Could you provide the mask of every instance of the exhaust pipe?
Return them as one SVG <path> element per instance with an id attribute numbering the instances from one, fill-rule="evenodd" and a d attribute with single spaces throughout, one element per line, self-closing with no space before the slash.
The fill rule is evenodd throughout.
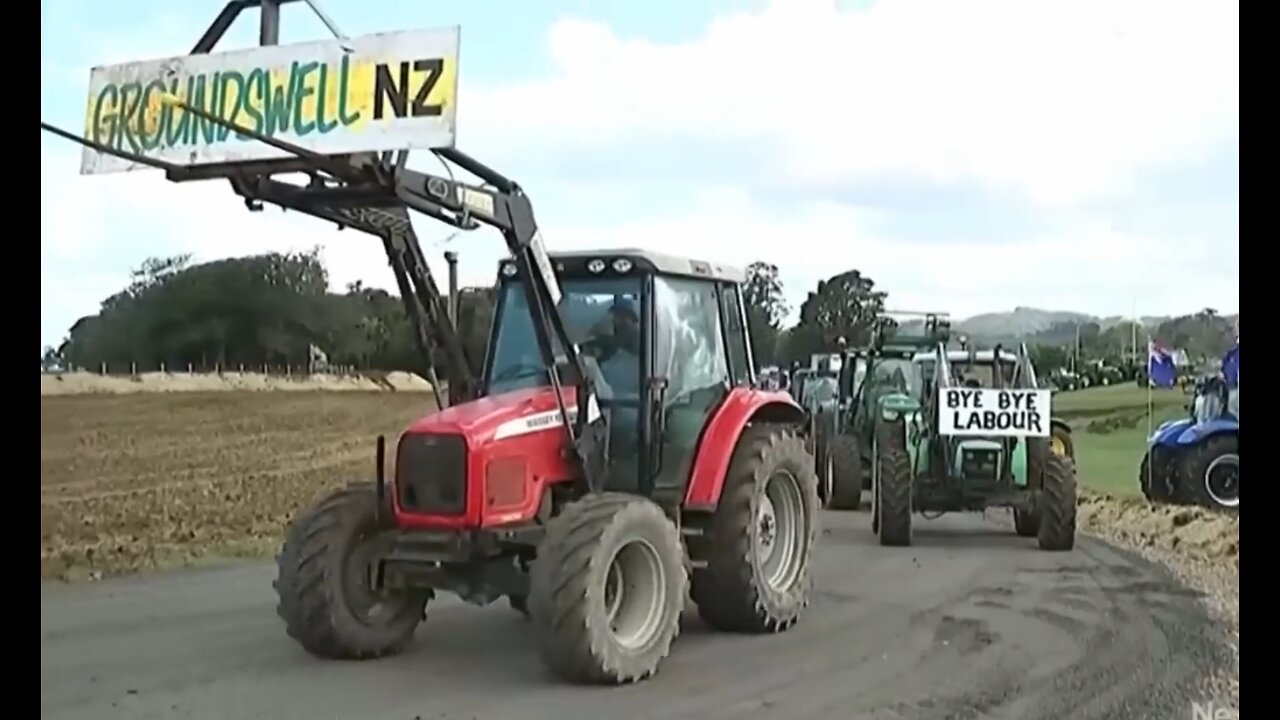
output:
<path id="1" fill-rule="evenodd" d="M 446 251 L 443 256 L 448 264 L 448 310 L 449 318 L 455 329 L 457 328 L 459 304 L 457 267 L 458 256 L 456 252 L 452 251 Z"/>

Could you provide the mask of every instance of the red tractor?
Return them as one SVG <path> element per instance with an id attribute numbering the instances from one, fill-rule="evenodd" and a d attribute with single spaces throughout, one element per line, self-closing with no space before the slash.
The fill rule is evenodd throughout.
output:
<path id="1" fill-rule="evenodd" d="M 527 271 L 531 244 L 509 231 L 517 257 L 501 266 L 498 304 L 478 395 L 410 425 L 397 442 L 394 477 L 337 492 L 295 520 L 279 558 L 279 608 L 290 634 L 313 654 L 338 658 L 372 657 L 397 651 L 411 638 L 435 592 L 445 589 L 479 605 L 504 597 L 536 623 L 543 657 L 556 672 L 573 681 L 624 683 L 649 677 L 669 652 L 688 595 L 708 624 L 731 632 L 779 632 L 793 625 L 809 602 L 819 501 L 813 459 L 796 433 L 805 416 L 786 394 L 755 389 L 737 270 L 635 250 L 554 255 L 554 285 Z M 522 201 L 522 195 L 492 195 L 499 204 Z"/>
<path id="2" fill-rule="evenodd" d="M 814 461 L 801 437 L 806 413 L 785 393 L 757 388 L 741 288 L 742 270 L 634 250 L 547 255 L 528 198 L 517 184 L 451 146 L 431 151 L 441 162 L 469 172 L 477 182 L 409 170 L 406 152 L 320 155 L 163 93 L 156 96 L 185 114 L 288 153 L 284 159 L 225 164 L 180 165 L 41 124 L 42 129 L 130 162 L 162 169 L 175 182 L 223 177 L 252 211 L 268 202 L 380 238 L 427 366 L 444 365 L 448 379 L 448 405 L 406 428 L 396 444 L 392 477 L 385 477 L 385 441 L 377 440 L 377 481 L 348 487 L 320 501 L 292 522 L 278 558 L 278 611 L 290 636 L 317 657 L 365 659 L 395 653 L 410 640 L 436 592 L 445 590 L 482 606 L 504 597 L 535 623 L 543 658 L 557 674 L 574 682 L 624 683 L 652 676 L 670 650 L 687 597 L 710 625 L 726 631 L 775 634 L 793 626 L 809 603 L 819 507 Z M 464 230 L 487 224 L 502 233 L 510 256 L 500 264 L 498 301 L 483 370 L 474 372 L 416 239 L 409 209 Z M 261 43 L 276 42 L 280 1 L 232 0 L 192 51 L 207 54 L 241 9 L 261 5 Z M 302 185 L 277 178 L 297 172 L 307 176 Z"/>

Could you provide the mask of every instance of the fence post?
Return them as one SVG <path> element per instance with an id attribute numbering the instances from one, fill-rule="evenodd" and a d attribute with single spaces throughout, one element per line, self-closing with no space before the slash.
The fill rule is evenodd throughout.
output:
<path id="1" fill-rule="evenodd" d="M 107 373 L 107 364 L 105 361 L 101 363 L 100 374 L 106 377 Z"/>

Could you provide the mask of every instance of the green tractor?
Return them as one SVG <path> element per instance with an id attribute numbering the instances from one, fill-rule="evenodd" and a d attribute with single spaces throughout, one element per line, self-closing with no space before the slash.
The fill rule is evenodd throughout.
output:
<path id="1" fill-rule="evenodd" d="M 883 397 L 903 393 L 914 394 L 911 382 L 918 372 L 913 366 L 913 357 L 922 349 L 948 340 L 950 331 L 945 313 L 912 313 L 892 311 L 878 318 L 873 329 L 871 347 L 844 351 L 840 368 L 835 417 L 829 422 L 832 440 L 827 444 L 832 460 L 829 507 L 839 510 L 859 510 L 862 505 L 863 490 L 871 490 L 871 474 L 867 469 L 871 461 L 875 410 Z M 922 330 L 911 331 L 898 322 L 905 316 L 923 317 Z"/>
<path id="2" fill-rule="evenodd" d="M 998 347 L 981 353 L 975 349 L 949 350 L 942 340 L 929 350 L 916 353 L 909 364 L 913 372 L 904 391 L 883 392 L 873 406 L 871 451 L 872 527 L 883 546 L 906 546 L 912 543 L 912 521 L 916 512 L 930 520 L 946 512 L 981 511 L 991 507 L 1012 507 L 1017 535 L 1037 538 L 1041 549 L 1059 551 L 1072 549 L 1076 532 L 1076 474 L 1068 426 L 1051 416 L 1052 391 L 1040 388 L 1024 344 L 1016 355 Z"/>

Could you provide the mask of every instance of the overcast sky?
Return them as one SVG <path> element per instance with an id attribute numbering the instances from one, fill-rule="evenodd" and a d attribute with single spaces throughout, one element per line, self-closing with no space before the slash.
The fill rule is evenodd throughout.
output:
<path id="1" fill-rule="evenodd" d="M 930 0 L 729 2 L 725 0 L 431 0 L 328 0 L 322 5 L 347 35 L 461 24 L 459 146 L 521 181 L 531 195 L 549 248 L 642 247 L 744 265 L 758 258 L 777 263 L 794 305 L 818 280 L 854 266 L 873 278 L 895 307 L 949 311 L 959 316 L 1023 305 L 1103 314 L 1179 314 L 1210 305 L 1225 313 L 1238 311 L 1239 2 L 1216 0 Z M 128 271 L 150 256 L 190 252 L 199 260 L 320 245 L 336 289 L 355 279 L 389 289 L 395 285 L 376 240 L 275 210 L 250 215 L 223 182 L 171 185 L 156 171 L 81 177 L 78 148 L 42 133 L 41 344 L 57 344 L 69 325 L 127 282 Z M 222 1 L 42 0 L 41 118 L 75 131 L 82 127 L 90 66 L 184 54 L 218 11 Z M 414 223 L 436 266 L 445 247 L 459 251 L 464 282 L 488 285 L 504 247 L 492 230 L 464 234 L 443 245 L 451 230 L 424 218 Z M 322 38 L 327 33 L 301 2 L 284 8 L 282 43 Z M 246 13 L 220 49 L 243 48 L 256 43 L 256 17 Z"/>

